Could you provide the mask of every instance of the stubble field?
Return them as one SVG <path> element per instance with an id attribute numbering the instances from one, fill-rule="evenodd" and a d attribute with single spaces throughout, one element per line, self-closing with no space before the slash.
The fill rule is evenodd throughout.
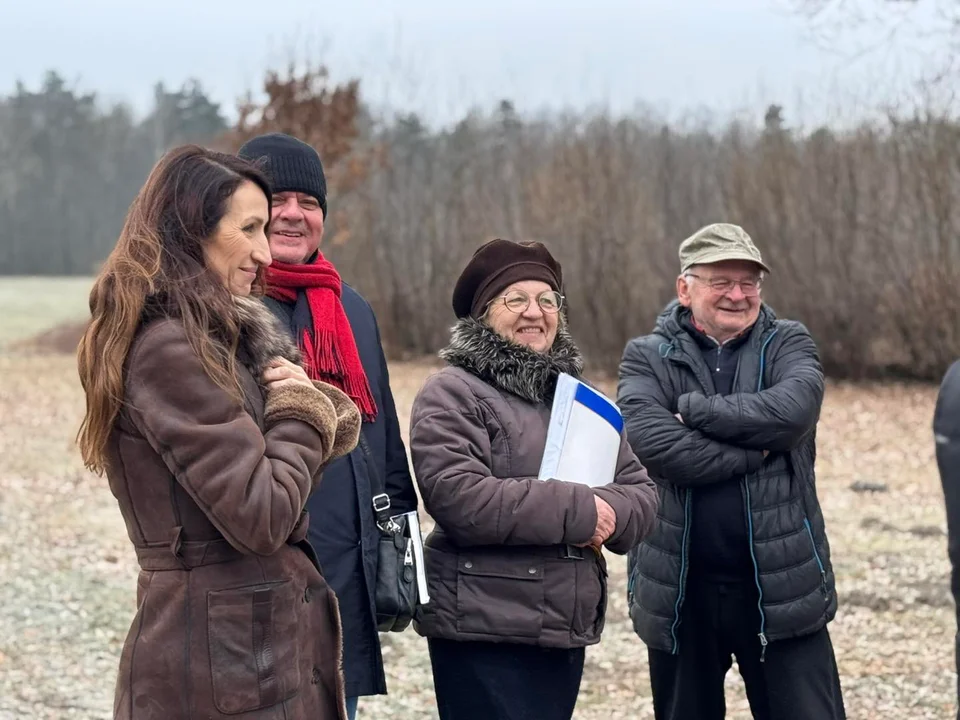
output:
<path id="1" fill-rule="evenodd" d="M 73 357 L 23 346 L 23 339 L 84 314 L 88 280 L 0 279 L 0 690 L 0 720 L 106 719 L 112 717 L 113 684 L 121 645 L 135 610 L 136 563 L 119 512 L 105 480 L 85 473 L 73 442 L 84 409 Z M 889 384 L 864 386 L 829 383 L 819 429 L 818 488 L 830 537 L 841 607 L 831 629 L 851 720 L 944 720 L 953 716 L 956 681 L 953 666 L 954 611 L 948 588 L 944 512 L 933 453 L 931 423 L 936 387 Z M 575 717 L 579 720 L 652 719 L 645 649 L 633 633 L 626 612 L 624 559 L 611 556 L 609 617 L 601 644 L 588 650 L 585 676 Z M 360 715 L 416 720 L 436 718 L 426 643 L 411 630 L 383 638 L 390 696 L 361 701 Z M 392 363 L 392 382 L 406 435 L 409 406 L 431 366 L 425 363 Z M 728 718 L 750 718 L 738 675 L 728 676 Z M 881 491 L 857 491 L 861 483 L 880 483 Z"/>

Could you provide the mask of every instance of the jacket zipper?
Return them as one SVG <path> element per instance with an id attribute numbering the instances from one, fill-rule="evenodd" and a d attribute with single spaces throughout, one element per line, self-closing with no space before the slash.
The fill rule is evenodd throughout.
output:
<path id="1" fill-rule="evenodd" d="M 638 571 L 639 564 L 636 559 L 632 562 L 628 576 L 627 595 L 628 607 L 632 605 L 634 598 L 634 592 Z"/>
<path id="2" fill-rule="evenodd" d="M 821 590 L 824 596 L 825 603 L 828 599 L 827 585 L 826 578 L 825 567 L 822 562 L 819 552 L 816 545 L 809 520 L 805 516 L 804 520 L 804 524 L 810 540 L 816 562 L 819 568 L 821 579 Z"/>
<path id="3" fill-rule="evenodd" d="M 741 482 L 741 488 L 743 492 L 751 560 L 753 564 L 755 584 L 758 590 L 758 598 L 757 605 L 760 616 L 760 630 L 758 635 L 761 646 L 760 662 L 764 662 L 768 642 L 765 631 L 765 613 L 763 607 L 763 592 L 760 580 L 759 567 L 756 557 L 754 545 L 753 527 L 749 483 L 745 477 Z"/>
<path id="4" fill-rule="evenodd" d="M 681 611 L 685 596 L 688 565 L 689 538 L 691 521 L 692 505 L 692 492 L 689 488 L 684 490 L 684 520 L 681 549 L 681 562 L 678 595 L 675 605 L 675 613 L 670 632 L 673 643 L 671 654 L 676 655 L 679 651 L 679 642 L 677 633 L 681 620 Z M 708 386 L 706 381 L 709 376 L 709 367 L 707 367 L 707 377 L 703 376 L 696 364 L 687 358 L 681 349 L 682 356 L 674 355 L 668 350 L 663 356 L 671 361 L 688 368 L 694 375 L 705 390 Z M 671 345 L 669 349 L 677 349 L 675 345 Z"/>
<path id="5" fill-rule="evenodd" d="M 684 525 L 681 549 L 681 561 L 678 596 L 675 605 L 675 614 L 673 623 L 671 627 L 671 635 L 674 643 L 670 654 L 676 655 L 679 651 L 679 644 L 677 630 L 680 624 L 682 606 L 685 598 L 686 576 L 688 569 L 688 545 L 690 528 L 691 502 L 691 490 L 687 488 L 684 492 Z"/>
<path id="6" fill-rule="evenodd" d="M 760 580 L 759 565 L 755 553 L 750 491 L 749 484 L 749 476 L 745 476 L 741 481 L 741 486 L 745 504 L 745 511 L 751 560 L 754 567 L 754 577 L 756 586 L 758 590 L 758 598 L 757 605 L 760 617 L 760 630 L 758 634 L 761 647 L 760 661 L 764 663 L 768 641 L 765 630 L 765 612 L 763 608 L 763 591 Z M 757 392 L 762 391 L 765 366 L 765 351 L 777 332 L 776 328 L 772 333 L 765 339 L 761 347 L 760 354 Z"/>

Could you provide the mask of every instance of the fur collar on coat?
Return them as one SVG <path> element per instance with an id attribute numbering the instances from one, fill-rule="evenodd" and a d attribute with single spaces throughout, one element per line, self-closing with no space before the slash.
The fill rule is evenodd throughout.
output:
<path id="1" fill-rule="evenodd" d="M 495 332 L 487 325 L 473 318 L 468 317 L 459 320 L 453 329 L 450 344 L 440 352 L 440 357 L 451 365 L 465 370 L 498 389 L 515 395 L 535 404 L 552 402 L 558 375 L 563 372 L 579 378 L 583 369 L 583 358 L 562 320 L 552 347 L 545 353 L 539 353 L 508 340 Z"/>

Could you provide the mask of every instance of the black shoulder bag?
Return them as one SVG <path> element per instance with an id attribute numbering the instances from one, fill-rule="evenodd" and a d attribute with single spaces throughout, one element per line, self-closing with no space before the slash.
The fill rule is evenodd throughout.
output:
<path id="1" fill-rule="evenodd" d="M 369 469 L 373 508 L 380 535 L 378 543 L 378 558 L 375 595 L 378 628 L 379 632 L 402 632 L 415 617 L 418 604 L 418 591 L 413 546 L 406 517 L 391 517 L 391 500 L 386 491 L 384 481 L 367 443 L 361 431 L 359 442 Z"/>

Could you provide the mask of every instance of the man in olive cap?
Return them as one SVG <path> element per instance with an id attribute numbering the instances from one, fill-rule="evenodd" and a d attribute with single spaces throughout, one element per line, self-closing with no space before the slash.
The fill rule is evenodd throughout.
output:
<path id="1" fill-rule="evenodd" d="M 834 574 L 814 477 L 815 435 L 824 389 L 817 347 L 803 324 L 778 318 L 759 296 L 768 268 L 747 232 L 736 225 L 721 223 L 705 226 L 681 244 L 677 296 L 660 315 L 652 334 L 629 341 L 621 360 L 618 399 L 634 451 L 659 486 L 661 512 L 654 533 L 630 554 L 628 597 L 634 629 L 647 646 L 655 712 L 657 720 L 715 720 L 725 716 L 724 679 L 736 656 L 754 718 L 761 720 L 834 720 L 845 716 L 837 667 L 827 627 L 837 610 Z"/>

